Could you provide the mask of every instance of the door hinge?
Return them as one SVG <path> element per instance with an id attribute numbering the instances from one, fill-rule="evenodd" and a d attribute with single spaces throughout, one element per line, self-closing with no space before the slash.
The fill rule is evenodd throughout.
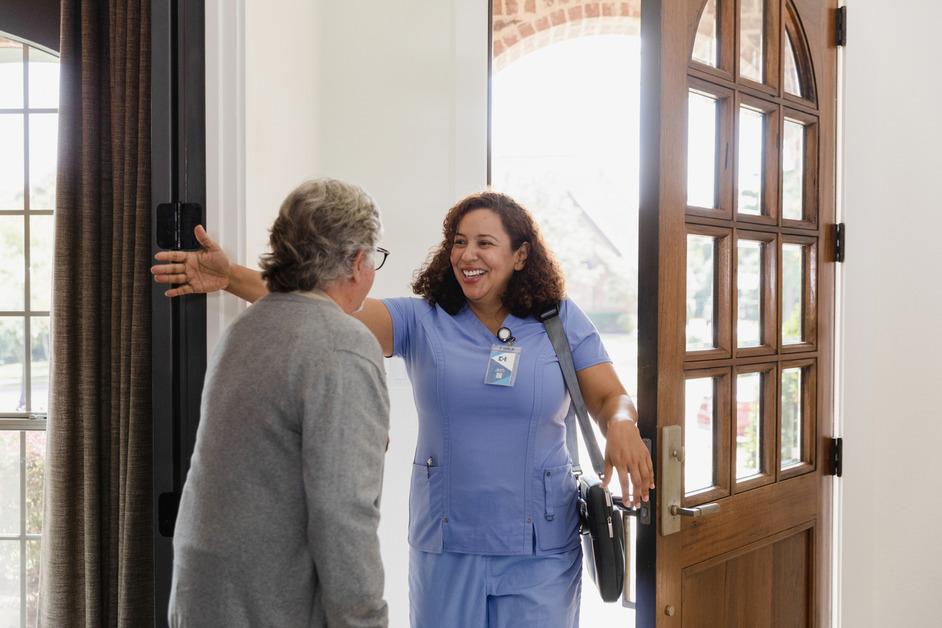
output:
<path id="1" fill-rule="evenodd" d="M 846 6 L 842 6 L 836 9 L 835 26 L 835 46 L 846 46 L 847 40 L 847 10 Z"/>
<path id="2" fill-rule="evenodd" d="M 156 214 L 156 243 L 159 248 L 167 250 L 199 250 L 201 246 L 193 233 L 196 226 L 203 223 L 203 213 L 201 205 L 196 203 L 174 201 L 167 203 L 158 204 Z"/>
<path id="3" fill-rule="evenodd" d="M 842 438 L 834 438 L 830 440 L 830 450 L 828 458 L 830 467 L 827 474 L 836 476 L 837 477 L 842 477 Z"/>
<path id="4" fill-rule="evenodd" d="M 844 223 L 838 223 L 834 225 L 834 261 L 841 263 L 845 262 L 846 246 L 846 229 Z"/>

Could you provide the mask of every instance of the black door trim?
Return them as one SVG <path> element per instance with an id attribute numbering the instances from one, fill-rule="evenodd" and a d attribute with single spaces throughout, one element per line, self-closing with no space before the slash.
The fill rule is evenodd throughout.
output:
<path id="1" fill-rule="evenodd" d="M 189 295 L 170 300 L 163 296 L 166 285 L 152 284 L 153 503 L 155 627 L 166 627 L 172 567 L 172 524 L 193 448 L 199 419 L 199 407 L 206 364 L 206 295 Z M 156 0 L 151 4 L 152 36 L 151 148 L 152 154 L 152 217 L 159 203 L 172 201 L 193 202 L 205 207 L 206 197 L 204 0 Z M 152 252 L 158 251 L 152 240 Z"/>

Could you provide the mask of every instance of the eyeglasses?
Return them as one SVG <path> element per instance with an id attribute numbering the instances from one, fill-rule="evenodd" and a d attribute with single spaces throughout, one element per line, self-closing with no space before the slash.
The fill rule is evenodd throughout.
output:
<path id="1" fill-rule="evenodd" d="M 389 251 L 381 247 L 377 247 L 373 253 L 374 269 L 379 270 L 384 264 L 389 254 Z"/>

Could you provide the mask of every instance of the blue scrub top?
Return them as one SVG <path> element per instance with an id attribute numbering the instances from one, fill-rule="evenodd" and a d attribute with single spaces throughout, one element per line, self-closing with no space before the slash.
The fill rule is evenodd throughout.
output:
<path id="1" fill-rule="evenodd" d="M 513 388 L 484 384 L 491 348 L 501 343 L 466 306 L 454 316 L 419 298 L 384 299 L 393 322 L 393 354 L 403 358 L 412 384 L 419 422 L 418 437 L 411 478 L 409 541 L 416 550 L 494 555 L 548 554 L 571 550 L 579 544 L 576 487 L 565 442 L 565 419 L 570 403 L 557 358 L 543 324 L 533 316 L 522 319 L 509 315 L 505 322 L 522 350 L 517 363 L 517 378 Z M 576 371 L 610 361 L 597 330 L 583 312 L 568 299 L 561 304 L 560 316 L 570 343 Z"/>

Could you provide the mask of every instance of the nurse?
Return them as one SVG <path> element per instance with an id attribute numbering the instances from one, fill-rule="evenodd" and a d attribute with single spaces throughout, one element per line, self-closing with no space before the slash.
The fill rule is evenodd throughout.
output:
<path id="1" fill-rule="evenodd" d="M 617 376 L 596 329 L 581 310 L 564 295 L 563 278 L 531 215 L 507 195 L 487 191 L 463 199 L 445 215 L 443 240 L 411 286 L 420 298 L 370 299 L 356 316 L 375 334 L 385 355 L 403 357 L 413 388 L 420 421 L 410 491 L 410 611 L 412 628 L 577 627 L 582 563 L 576 504 L 576 487 L 565 442 L 565 421 L 569 400 L 554 350 L 538 315 L 557 302 L 571 348 L 579 382 L 588 409 L 606 437 L 604 483 L 616 476 L 628 496 L 630 475 L 634 505 L 646 500 L 653 485 L 653 465 L 636 427 L 637 412 Z M 252 302 L 266 293 L 256 272 L 230 264 L 218 247 L 197 227 L 203 252 L 161 252 L 152 271 L 157 282 L 183 284 L 166 292 L 168 296 L 225 289 Z"/>

